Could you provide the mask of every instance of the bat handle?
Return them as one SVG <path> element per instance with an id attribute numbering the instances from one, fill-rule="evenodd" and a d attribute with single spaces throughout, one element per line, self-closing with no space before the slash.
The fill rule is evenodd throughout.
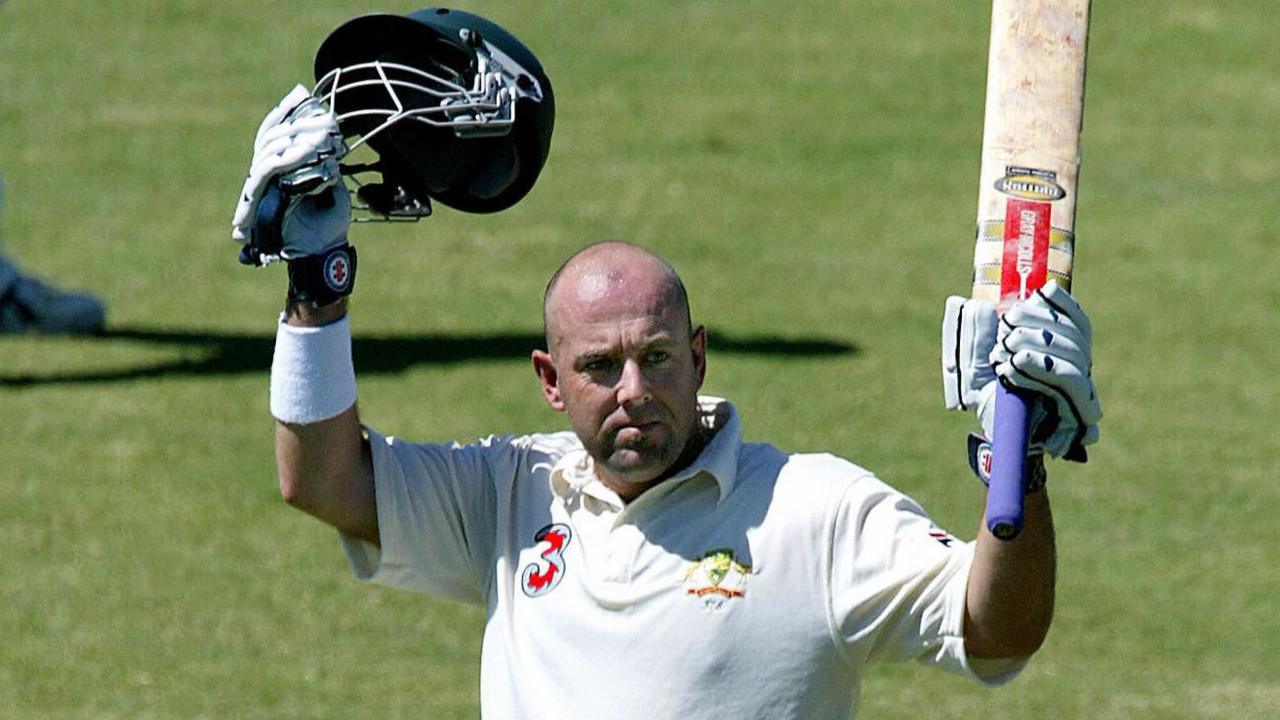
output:
<path id="1" fill-rule="evenodd" d="M 997 389 L 992 445 L 991 469 L 986 508 L 986 521 L 988 529 L 995 538 L 1007 541 L 1016 538 L 1023 526 L 1026 477 L 1026 460 L 1028 444 L 1028 401 L 999 382 Z"/>

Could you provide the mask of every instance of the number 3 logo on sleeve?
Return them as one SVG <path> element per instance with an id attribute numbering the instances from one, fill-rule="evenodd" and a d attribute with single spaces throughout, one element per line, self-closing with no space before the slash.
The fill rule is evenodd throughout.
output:
<path id="1" fill-rule="evenodd" d="M 556 587 L 562 579 L 565 568 L 563 552 L 568 545 L 572 536 L 570 528 L 564 524 L 556 523 L 544 527 L 534 535 L 535 542 L 547 547 L 540 553 L 540 559 L 525 566 L 522 571 L 521 584 L 524 593 L 530 597 L 538 597 L 546 594 Z"/>

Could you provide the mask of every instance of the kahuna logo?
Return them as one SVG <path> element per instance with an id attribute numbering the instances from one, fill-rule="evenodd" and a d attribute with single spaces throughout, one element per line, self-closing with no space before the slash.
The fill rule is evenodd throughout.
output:
<path id="1" fill-rule="evenodd" d="M 323 268 L 323 277 L 326 284 L 333 292 L 344 292 L 351 282 L 350 259 L 345 251 L 340 250 L 330 254 L 325 260 Z"/>
<path id="2" fill-rule="evenodd" d="M 1067 191 L 1056 183 L 1056 176 L 1055 172 L 1022 167 L 1008 166 L 1004 176 L 995 181 L 994 188 L 1000 192 L 1017 198 L 1035 201 L 1054 201 L 1064 198 Z"/>
<path id="3" fill-rule="evenodd" d="M 539 559 L 526 565 L 521 573 L 521 588 L 528 597 L 537 597 L 547 594 L 559 584 L 563 577 L 565 569 L 563 554 L 573 534 L 567 525 L 557 523 L 545 526 L 534 535 L 534 540 L 541 552 L 537 555 Z"/>
<path id="4" fill-rule="evenodd" d="M 706 553 L 691 564 L 685 575 L 686 594 L 702 598 L 708 607 L 719 607 L 725 600 L 744 596 L 746 583 L 752 568 L 736 561 L 734 549 L 718 549 Z"/>

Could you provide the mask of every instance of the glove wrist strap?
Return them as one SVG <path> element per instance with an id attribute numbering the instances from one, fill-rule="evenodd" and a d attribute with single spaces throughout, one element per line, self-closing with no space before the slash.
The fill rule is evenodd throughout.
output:
<path id="1" fill-rule="evenodd" d="M 357 260 L 356 249 L 347 242 L 317 255 L 288 260 L 289 292 L 288 299 L 290 303 L 303 302 L 319 307 L 328 305 L 351 294 L 354 288 Z"/>
<path id="2" fill-rule="evenodd" d="M 984 485 L 989 486 L 990 482 L 992 453 L 990 441 L 982 436 L 972 432 L 968 437 L 968 456 L 970 467 L 978 478 Z M 1029 495 L 1037 492 L 1047 484 L 1047 474 L 1043 462 L 1044 454 L 1036 452 L 1028 454 L 1025 470 L 1024 494 Z"/>

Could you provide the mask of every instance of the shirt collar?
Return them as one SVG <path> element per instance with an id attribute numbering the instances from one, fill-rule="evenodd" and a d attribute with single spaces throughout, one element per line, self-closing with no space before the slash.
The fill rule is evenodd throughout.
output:
<path id="1" fill-rule="evenodd" d="M 711 396 L 699 396 L 699 419 L 702 431 L 712 436 L 693 463 L 677 473 L 665 482 L 681 482 L 702 473 L 712 476 L 718 484 L 720 501 L 724 500 L 732 491 L 736 483 L 738 452 L 741 442 L 741 421 L 733 405 L 725 399 Z"/>
<path id="2" fill-rule="evenodd" d="M 698 396 L 699 422 L 702 431 L 710 435 L 710 439 L 692 463 L 661 484 L 661 486 L 673 487 L 702 473 L 710 475 L 718 484 L 720 501 L 724 500 L 733 490 L 736 480 L 738 450 L 741 443 L 741 423 L 737 411 L 728 400 L 711 396 Z M 563 501 L 568 502 L 575 496 L 585 493 L 621 508 L 621 503 L 616 494 L 600 483 L 595 474 L 593 461 L 583 448 L 579 448 L 566 454 L 553 467 L 549 481 L 552 492 Z"/>

